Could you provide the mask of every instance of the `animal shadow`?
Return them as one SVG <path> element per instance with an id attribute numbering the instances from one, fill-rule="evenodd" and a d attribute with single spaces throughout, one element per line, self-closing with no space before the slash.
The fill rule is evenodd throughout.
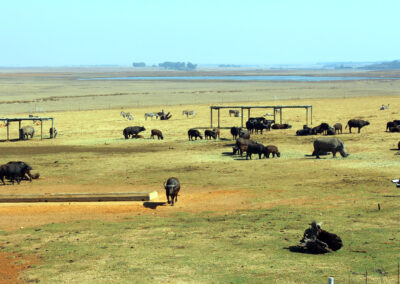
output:
<path id="1" fill-rule="evenodd" d="M 297 246 L 291 246 L 283 248 L 285 249 L 295 253 L 301 253 L 310 254 L 314 254 L 304 248 L 301 247 L 296 245 Z"/>
<path id="2" fill-rule="evenodd" d="M 157 209 L 158 206 L 165 206 L 166 204 L 166 202 L 144 202 L 143 205 L 144 207 L 152 209 Z"/>
<path id="3" fill-rule="evenodd" d="M 222 155 L 225 156 L 233 156 L 233 153 L 231 152 L 222 152 Z"/>

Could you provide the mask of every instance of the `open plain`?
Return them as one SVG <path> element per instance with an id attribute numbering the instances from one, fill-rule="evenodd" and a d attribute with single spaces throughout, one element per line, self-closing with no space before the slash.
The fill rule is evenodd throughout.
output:
<path id="1" fill-rule="evenodd" d="M 390 181 L 398 177 L 399 159 L 397 145 L 400 139 L 399 133 L 385 133 L 386 122 L 400 118 L 400 80 L 378 80 L 327 82 L 259 82 L 202 81 L 178 82 L 87 81 L 76 80 L 83 77 L 98 77 L 96 72 L 70 70 L 34 72 L 27 70 L 12 72 L 7 70 L 0 73 L 0 109 L 3 117 L 26 117 L 31 113 L 45 117 L 54 117 L 58 135 L 56 139 L 48 139 L 49 124 L 44 123 L 45 135 L 43 141 L 37 136 L 28 141 L 5 141 L 5 128 L 0 129 L 1 164 L 19 160 L 29 163 L 41 177 L 31 183 L 24 181 L 19 185 L 0 186 L 2 194 L 93 192 L 158 191 L 159 199 L 148 202 L 0 204 L 0 283 L 30 282 L 51 283 L 141 283 L 146 282 L 203 283 L 323 283 L 332 275 L 338 283 L 363 283 L 366 270 L 371 283 L 393 283 L 397 282 L 398 252 L 400 247 L 399 208 L 400 193 Z M 221 129 L 221 139 L 189 141 L 187 134 L 189 128 L 210 126 L 210 105 L 313 105 L 313 126 L 326 122 L 332 125 L 340 121 L 344 127 L 349 119 L 358 118 L 371 122 L 359 133 L 348 134 L 348 129 L 338 136 L 345 144 L 350 156 L 346 158 L 325 156 L 318 160 L 311 156 L 315 136 L 296 137 L 295 132 L 305 124 L 305 110 L 283 110 L 283 122 L 293 125 L 292 129 L 271 131 L 251 136 L 255 140 L 266 145 L 277 145 L 281 153 L 281 158 L 248 160 L 231 154 L 234 142 L 228 129 Z M 339 251 L 325 255 L 314 255 L 292 252 L 289 247 L 297 245 L 308 225 L 314 220 L 323 222 L 323 228 L 340 236 L 345 244 Z M 167 206 L 163 185 L 169 176 L 177 176 L 183 185 L 175 207 Z M 145 126 L 142 139 L 124 139 L 122 132 L 126 126 Z M 229 117 L 228 110 L 221 110 L 221 126 L 240 126 L 241 117 Z M 172 119 L 165 121 L 144 118 L 144 113 L 163 110 L 172 114 Z M 164 133 L 165 140 L 150 139 L 150 129 L 159 129 Z M 18 138 L 18 123 L 10 124 L 10 139 Z M 135 120 L 129 121 L 121 117 L 120 111 L 131 112 Z M 182 116 L 182 110 L 196 110 L 195 117 Z M 108 71 L 107 76 L 120 76 L 128 71 Z M 263 116 L 269 110 L 252 111 L 252 116 Z M 390 104 L 389 110 L 379 111 L 381 104 Z M 383 76 L 397 77 L 390 73 Z"/>

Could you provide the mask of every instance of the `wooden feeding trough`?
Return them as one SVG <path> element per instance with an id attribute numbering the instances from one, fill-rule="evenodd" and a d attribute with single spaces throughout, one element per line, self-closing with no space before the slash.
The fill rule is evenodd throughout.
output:
<path id="1" fill-rule="evenodd" d="M 46 202 L 94 202 L 117 201 L 149 201 L 158 197 L 156 190 L 152 192 L 145 193 L 131 192 L 103 193 L 56 193 L 34 194 L 20 194 L 0 195 L 0 203 L 23 203 Z"/>

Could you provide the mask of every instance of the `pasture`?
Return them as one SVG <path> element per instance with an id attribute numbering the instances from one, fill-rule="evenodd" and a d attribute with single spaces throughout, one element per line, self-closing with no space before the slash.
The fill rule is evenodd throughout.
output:
<path id="1" fill-rule="evenodd" d="M 260 83 L 198 82 L 173 83 L 123 82 L 123 87 L 134 93 L 140 91 L 131 86 L 147 84 L 151 90 L 158 88 L 166 95 L 152 94 L 151 104 L 113 107 L 105 103 L 93 110 L 81 110 L 75 104 L 69 105 L 73 110 L 55 108 L 56 112 L 47 112 L 43 116 L 54 117 L 58 135 L 56 139 L 1 142 L 2 163 L 21 160 L 30 164 L 42 176 L 31 183 L 25 181 L 18 185 L 0 186 L 1 193 L 32 193 L 158 191 L 159 199 L 148 202 L 0 204 L 0 264 L 9 277 L 20 277 L 22 281 L 46 283 L 126 283 L 161 282 L 184 283 L 324 283 L 329 276 L 334 276 L 337 283 L 362 283 L 366 269 L 371 283 L 394 283 L 397 279 L 400 210 L 398 205 L 400 193 L 390 181 L 398 176 L 399 157 L 396 150 L 400 134 L 385 132 L 386 122 L 400 117 L 400 98 L 394 95 L 398 82 L 367 81 L 328 83 L 266 83 L 272 90 Z M 361 134 L 348 134 L 348 129 L 336 136 L 344 142 L 350 154 L 347 158 L 324 156 L 319 160 L 308 156 L 312 153 L 315 136 L 296 137 L 295 132 L 305 124 L 305 110 L 284 110 L 282 122 L 291 124 L 293 129 L 265 131 L 263 135 L 252 135 L 253 139 L 265 145 L 277 145 L 281 153 L 280 158 L 246 160 L 231 154 L 234 142 L 228 130 L 221 130 L 221 139 L 189 141 L 187 134 L 189 128 L 209 125 L 210 104 L 225 104 L 262 105 L 313 105 L 313 124 L 341 122 L 344 126 L 351 117 L 368 120 L 371 124 L 361 130 Z M 340 236 L 345 244 L 341 250 L 327 255 L 310 255 L 290 251 L 290 247 L 296 245 L 312 220 L 323 222 L 323 228 Z M 162 204 L 166 199 L 163 184 L 170 176 L 179 177 L 181 184 L 180 196 L 174 207 Z M 124 139 L 122 132 L 126 126 L 144 126 L 143 139 Z M 198 102 L 179 104 L 180 96 L 177 89 L 197 93 Z M 169 120 L 144 119 L 145 112 L 156 112 L 162 109 L 174 116 Z M 222 126 L 239 126 L 241 117 L 229 117 L 228 110 L 221 110 Z M 200 90 L 221 90 L 220 97 L 205 104 Z M 164 135 L 164 140 L 150 139 L 150 129 L 160 129 Z M 129 121 L 121 117 L 120 111 L 131 112 L 135 120 Z M 182 116 L 182 110 L 196 110 L 196 117 Z M 249 97 L 238 96 L 229 90 L 249 91 Z M 18 137 L 17 125 L 11 125 L 10 137 Z M 253 110 L 251 116 L 262 116 L 267 110 Z M 87 82 L 88 94 L 102 91 L 89 89 L 96 83 Z M 390 110 L 379 111 L 381 104 L 390 104 Z M 278 89 L 287 96 L 274 97 L 273 92 Z M 112 94 L 117 88 L 114 82 L 102 83 L 110 84 Z M 8 116 L 27 116 L 27 111 Z M 258 99 L 257 92 L 270 94 Z M 5 139 L 3 127 L 0 131 L 0 140 Z M 14 269 L 1 259 L 14 263 Z M 34 84 L 48 84 L 36 79 Z M 46 138 L 50 126 L 45 124 Z M 162 102 L 168 98 L 168 106 Z"/>

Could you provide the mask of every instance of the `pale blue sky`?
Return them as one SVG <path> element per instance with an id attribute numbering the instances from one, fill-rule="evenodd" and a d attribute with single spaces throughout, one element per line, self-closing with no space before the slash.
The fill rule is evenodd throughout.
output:
<path id="1" fill-rule="evenodd" d="M 374 61 L 400 59 L 400 0 L 331 1 L 315 0 L 310 1 L 278 0 L 251 1 L 217 0 L 192 1 L 188 0 L 163 1 L 159 0 L 126 1 L 120 0 L 108 1 L 76 0 L 1 0 L 0 5 L 0 66 L 48 66 L 71 65 L 95 65 L 106 64 L 129 65 L 134 61 L 150 64 L 166 61 L 189 61 L 200 64 L 277 64 L 343 61 Z"/>

